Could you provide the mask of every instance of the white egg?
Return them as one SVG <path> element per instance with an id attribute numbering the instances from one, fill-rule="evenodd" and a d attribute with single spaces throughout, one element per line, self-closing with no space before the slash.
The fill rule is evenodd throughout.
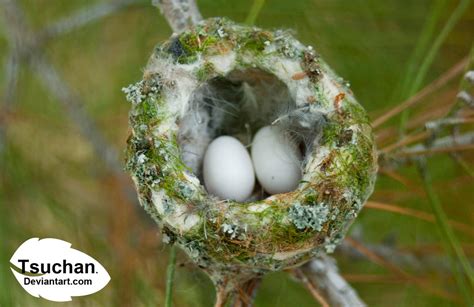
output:
<path id="1" fill-rule="evenodd" d="M 270 194 L 275 194 L 288 192 L 294 190 L 297 186 L 302 177 L 301 170 L 301 166 L 302 156 L 295 143 L 288 139 L 280 128 L 273 126 L 265 126 L 258 131 L 254 137 L 252 144 L 251 154 L 257 178 L 264 190 Z"/>
<path id="2" fill-rule="evenodd" d="M 238 201 L 244 201 L 249 198 L 254 188 L 255 182 L 255 175 L 252 162 L 249 153 L 240 141 L 233 137 L 227 136 L 221 136 L 211 142 L 206 151 L 203 163 L 203 173 L 205 186 L 208 192 L 222 199 L 228 199 Z"/>

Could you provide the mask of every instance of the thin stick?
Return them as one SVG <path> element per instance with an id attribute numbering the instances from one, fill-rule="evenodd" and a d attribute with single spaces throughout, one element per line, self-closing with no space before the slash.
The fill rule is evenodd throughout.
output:
<path id="1" fill-rule="evenodd" d="M 64 106 L 68 114 L 75 124 L 78 126 L 82 133 L 91 143 L 98 156 L 104 161 L 106 165 L 113 173 L 123 175 L 122 166 L 118 158 L 118 154 L 114 148 L 108 144 L 86 112 L 82 109 L 82 101 L 74 94 L 72 90 L 49 61 L 48 62 L 41 49 L 36 45 L 36 41 L 31 38 L 35 36 L 32 30 L 27 27 L 24 20 L 24 14 L 17 2 L 10 0 L 3 2 L 5 15 L 8 27 L 7 28 L 10 35 L 10 44 L 16 48 L 21 48 L 17 52 L 30 59 L 29 63 L 36 71 L 39 75 L 39 79 Z"/>
<path id="2" fill-rule="evenodd" d="M 176 248 L 173 244 L 170 248 L 168 265 L 167 270 L 166 284 L 165 305 L 167 307 L 172 307 L 173 303 L 172 302 L 174 278 L 176 263 Z"/>
<path id="3" fill-rule="evenodd" d="M 3 151 L 5 143 L 4 141 L 5 139 L 7 124 L 8 116 L 11 110 L 14 101 L 15 101 L 17 89 L 19 74 L 20 62 L 17 56 L 15 51 L 13 50 L 7 59 L 7 62 L 5 66 L 5 86 L 3 90 L 2 103 L 0 113 L 0 153 Z"/>
<path id="4" fill-rule="evenodd" d="M 459 74 L 463 72 L 465 67 L 468 63 L 468 57 L 466 57 L 460 61 L 449 70 L 433 82 L 424 88 L 419 92 L 404 102 L 398 105 L 375 120 L 374 120 L 372 124 L 373 128 L 376 128 L 401 112 L 406 109 L 414 105 L 430 94 L 431 94 L 454 78 Z"/>
<path id="5" fill-rule="evenodd" d="M 245 283 L 237 289 L 237 293 L 235 295 L 235 300 L 233 306 L 234 307 L 249 307 L 253 306 L 253 303 L 255 299 L 258 288 L 261 283 L 261 279 L 262 278 L 258 277 L 257 278 L 253 278 Z"/>
<path id="6" fill-rule="evenodd" d="M 453 153 L 450 155 L 459 165 L 470 177 L 474 178 L 474 169 L 472 169 L 470 165 L 458 154 L 457 153 Z"/>
<path id="7" fill-rule="evenodd" d="M 367 306 L 359 297 L 354 289 L 350 285 L 340 274 L 336 262 L 333 258 L 326 255 L 320 255 L 301 267 L 293 271 L 294 275 L 302 281 L 314 297 L 324 306 Z"/>
<path id="8" fill-rule="evenodd" d="M 380 152 L 385 154 L 395 150 L 399 148 L 427 138 L 432 134 L 428 131 L 424 131 L 422 132 L 414 135 L 410 135 L 405 137 L 401 140 L 397 142 L 385 147 L 380 150 Z"/>
<path id="9" fill-rule="evenodd" d="M 214 307 L 224 307 L 226 303 L 229 296 L 229 294 L 226 290 L 225 286 L 219 287 L 221 286 L 216 286 L 216 301 Z"/>
<path id="10" fill-rule="evenodd" d="M 295 269 L 294 270 L 295 276 L 302 282 L 309 291 L 314 298 L 324 307 L 328 307 L 330 306 L 328 302 L 325 299 L 319 292 L 318 290 L 312 282 L 312 281 L 308 279 L 303 271 L 299 268 Z"/>
<path id="11" fill-rule="evenodd" d="M 411 83 L 411 87 L 409 93 L 410 95 L 418 90 L 421 86 L 425 78 L 430 66 L 431 66 L 440 48 L 448 35 L 464 13 L 470 5 L 470 0 L 460 0 L 457 7 L 456 7 L 443 27 L 439 32 L 424 58 L 417 72 L 415 79 Z M 408 118 L 409 114 L 407 109 L 402 115 L 400 123 L 400 131 L 402 135 L 403 135 Z"/>
<path id="12" fill-rule="evenodd" d="M 385 275 L 377 274 L 343 274 L 344 278 L 347 280 L 351 282 L 362 283 L 381 283 L 379 282 L 388 283 L 403 283 L 406 281 L 402 278 L 398 277 L 384 274 Z"/>
<path id="13" fill-rule="evenodd" d="M 389 204 L 373 201 L 369 201 L 363 206 L 366 208 L 379 210 L 396 213 L 407 216 L 410 216 L 422 220 L 429 222 L 434 223 L 436 220 L 434 215 L 426 212 L 410 208 L 403 208 L 395 205 Z M 448 223 L 454 228 L 469 235 L 474 236 L 474 228 L 460 222 L 451 220 L 448 220 Z"/>
<path id="14" fill-rule="evenodd" d="M 404 279 L 417 285 L 421 288 L 429 292 L 437 295 L 444 298 L 454 301 L 458 301 L 460 299 L 451 293 L 445 291 L 441 289 L 433 288 L 430 284 L 419 278 L 411 275 L 406 272 L 372 251 L 367 248 L 362 244 L 356 240 L 350 237 L 346 237 L 345 241 L 350 245 L 360 252 L 368 257 L 372 261 L 388 269 L 392 272 L 404 278 Z"/>
<path id="15" fill-rule="evenodd" d="M 39 33 L 40 40 L 43 42 L 49 39 L 69 33 L 83 26 L 115 13 L 131 5 L 139 2 L 139 0 L 118 0 L 105 3 L 100 3 L 77 10 L 72 15 L 59 19 L 48 25 Z"/>
<path id="16" fill-rule="evenodd" d="M 429 110 L 420 110 L 418 115 L 412 117 L 407 124 L 407 129 L 413 130 L 414 129 L 425 128 L 428 123 L 435 121 L 440 118 L 445 117 L 449 112 L 449 111 L 455 103 L 455 100 L 450 101 L 446 101 L 443 99 L 439 99 L 430 102 Z M 376 136 L 377 145 L 380 145 L 390 141 L 390 139 L 398 139 L 397 129 L 394 127 L 387 127 L 377 131 Z"/>
<path id="17" fill-rule="evenodd" d="M 415 193 L 419 195 L 424 195 L 424 191 L 416 186 L 415 182 L 403 176 L 399 173 L 391 169 L 389 169 L 379 168 L 378 173 L 382 175 L 384 175 L 395 180 L 399 182 L 403 185 L 411 190 Z"/>
<path id="18" fill-rule="evenodd" d="M 418 273 L 424 273 L 428 271 L 434 271 L 443 276 L 451 274 L 452 271 L 447 258 L 445 255 L 433 254 L 431 250 L 422 246 L 417 246 L 418 249 L 414 251 L 408 248 L 398 248 L 392 243 L 371 244 L 363 241 L 360 235 L 358 235 L 357 241 L 363 243 L 365 247 L 374 253 L 386 259 L 389 259 L 394 265 L 416 271 Z M 337 252 L 348 257 L 352 260 L 361 259 L 366 259 L 370 260 L 366 255 L 357 250 L 347 242 L 345 241 L 338 247 Z"/>
<path id="19" fill-rule="evenodd" d="M 430 154 L 449 153 L 463 151 L 467 151 L 474 150 L 474 144 L 465 144 L 461 145 L 446 147 L 441 147 L 424 149 L 420 150 L 416 150 L 404 151 L 397 153 L 394 154 L 394 157 L 404 157 L 423 156 L 432 155 Z"/>
<path id="20" fill-rule="evenodd" d="M 97 154 L 110 170 L 117 174 L 123 175 L 122 166 L 118 158 L 118 154 L 114 147 L 110 146 L 97 128 L 95 124 L 84 110 L 82 101 L 74 94 L 72 90 L 59 74 L 55 68 L 47 61 L 45 57 L 39 54 L 35 54 L 31 60 L 31 64 L 38 74 L 42 83 L 64 106 L 67 113 L 73 122 L 78 126 L 82 133 L 89 141 Z"/>

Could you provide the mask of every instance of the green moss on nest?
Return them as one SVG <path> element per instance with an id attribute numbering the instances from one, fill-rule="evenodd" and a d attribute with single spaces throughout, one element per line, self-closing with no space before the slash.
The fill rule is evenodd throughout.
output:
<path id="1" fill-rule="evenodd" d="M 259 53 L 263 51 L 268 44 L 273 40 L 273 36 L 271 32 L 258 30 L 251 30 L 241 37 L 239 41 L 242 50 L 249 51 L 255 53 Z"/>
<path id="2" fill-rule="evenodd" d="M 205 62 L 202 67 L 200 67 L 197 69 L 195 74 L 197 79 L 201 82 L 211 79 L 211 78 L 216 76 L 216 73 L 214 65 L 210 62 Z"/>

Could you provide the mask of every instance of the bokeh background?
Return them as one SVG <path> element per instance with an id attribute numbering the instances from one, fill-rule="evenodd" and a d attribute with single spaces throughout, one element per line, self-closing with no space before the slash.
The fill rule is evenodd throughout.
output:
<path id="1" fill-rule="evenodd" d="M 171 31 L 166 21 L 149 0 L 136 0 L 111 13 L 62 34 L 54 35 L 38 47 L 74 95 L 72 103 L 59 94 L 62 88 L 48 89 L 44 68 L 24 63 L 19 66 L 16 95 L 8 102 L 6 98 L 11 84 L 7 83 L 8 59 L 12 45 L 9 39 L 11 16 L 5 10 L 0 25 L 0 54 L 2 65 L 0 76 L 2 95 L 0 150 L 0 306 L 54 306 L 59 304 L 32 297 L 23 290 L 9 271 L 9 259 L 20 244 L 31 237 L 50 237 L 62 239 L 95 258 L 108 270 L 111 280 L 107 287 L 93 295 L 75 298 L 61 306 L 163 306 L 169 247 L 161 243 L 159 230 L 138 206 L 130 179 L 113 165 L 115 151 L 121 164 L 128 132 L 128 105 L 120 88 L 141 79 L 142 70 L 155 44 L 168 38 Z M 266 0 L 255 18 L 255 25 L 267 28 L 292 28 L 301 42 L 313 46 L 338 73 L 349 81 L 354 92 L 373 119 L 410 96 L 406 86 L 411 84 L 426 53 L 461 1 L 425 0 Z M 351 236 L 371 247 L 394 249 L 419 263 L 402 268 L 410 276 L 415 276 L 423 281 L 423 286 L 366 257 L 339 249 L 335 254 L 341 272 L 370 306 L 445 306 L 462 304 L 450 270 L 436 224 L 391 212 L 369 208 L 364 210 L 351 229 Z M 435 189 L 449 218 L 465 225 L 474 224 L 474 179 L 448 156 L 438 155 L 428 159 Z M 474 7 L 472 3 L 465 7 L 435 54 L 421 85 L 425 86 L 469 54 L 474 39 Z M 430 212 L 430 208 L 415 167 L 409 165 L 400 170 L 404 183 L 384 174 L 380 175 L 372 200 Z M 39 31 L 84 9 L 114 2 L 83 0 L 14 0 L 24 12 L 28 28 Z M 176 306 L 212 306 L 214 298 L 213 286 L 179 251 L 173 300 Z M 312 306 L 317 304 L 303 286 L 283 272 L 267 275 L 256 298 L 256 306 Z M 238 22 L 245 22 L 254 1 L 197 0 L 203 17 L 225 16 Z M 454 100 L 459 87 L 460 76 L 428 97 L 418 112 L 432 111 Z M 474 257 L 472 228 L 456 233 L 467 256 Z M 91 137 L 110 146 L 109 163 L 104 162 L 91 142 Z M 76 115 L 81 114 L 96 125 L 92 132 L 84 133 L 86 122 Z M 465 162 L 473 166 L 474 155 L 469 151 L 462 154 Z M 416 57 L 415 50 L 424 38 L 428 47 Z M 433 27 L 432 36 L 422 34 L 431 21 Z M 400 118 L 394 118 L 387 126 L 396 129 Z M 450 297 L 429 288 L 444 289 Z M 83 11 L 87 17 L 94 11 Z"/>

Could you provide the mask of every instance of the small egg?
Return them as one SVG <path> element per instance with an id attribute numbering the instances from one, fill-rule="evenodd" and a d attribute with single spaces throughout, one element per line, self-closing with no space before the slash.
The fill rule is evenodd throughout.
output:
<path id="1" fill-rule="evenodd" d="M 255 135 L 252 143 L 251 154 L 257 178 L 264 190 L 270 194 L 275 194 L 288 192 L 294 190 L 297 186 L 302 177 L 301 170 L 301 165 L 302 157 L 300 152 L 295 143 L 288 139 L 280 128 L 273 126 L 264 126 Z"/>
<path id="2" fill-rule="evenodd" d="M 222 199 L 228 199 L 241 202 L 249 198 L 254 188 L 255 182 L 255 175 L 252 162 L 249 154 L 247 150 L 240 141 L 233 137 L 227 136 L 221 136 L 212 141 L 208 147 L 204 157 L 203 166 L 203 173 L 205 186 L 208 192 Z"/>

